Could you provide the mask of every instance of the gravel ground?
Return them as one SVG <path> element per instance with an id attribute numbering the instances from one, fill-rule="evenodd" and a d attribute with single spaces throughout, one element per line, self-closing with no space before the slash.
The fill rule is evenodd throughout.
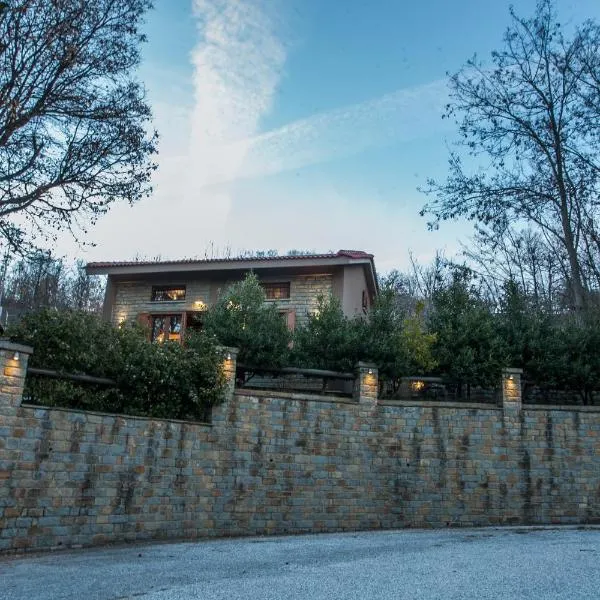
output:
<path id="1" fill-rule="evenodd" d="M 600 530 L 518 528 L 485 530 L 401 531 L 220 540 L 194 543 L 160 544 L 59 552 L 34 556 L 0 558 L 0 599 L 5 600 L 55 600 L 69 598 L 92 600 L 140 599 L 144 600 L 219 599 L 271 599 L 275 600 L 368 599 L 477 599 L 600 600 Z"/>

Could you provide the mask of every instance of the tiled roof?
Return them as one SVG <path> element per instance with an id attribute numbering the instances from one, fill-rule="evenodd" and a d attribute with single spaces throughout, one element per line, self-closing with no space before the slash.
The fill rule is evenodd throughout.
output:
<path id="1" fill-rule="evenodd" d="M 202 263 L 201 264 L 217 263 L 240 262 L 264 262 L 280 260 L 288 260 L 292 261 L 296 260 L 313 259 L 321 260 L 332 259 L 343 257 L 354 259 L 373 259 L 373 255 L 360 250 L 340 250 L 336 253 L 316 254 L 290 255 L 277 256 L 220 258 L 210 259 L 188 259 L 161 261 L 127 261 L 105 262 L 94 262 L 88 263 L 87 267 L 92 269 L 97 268 L 122 267 L 152 265 L 172 265 Z"/>

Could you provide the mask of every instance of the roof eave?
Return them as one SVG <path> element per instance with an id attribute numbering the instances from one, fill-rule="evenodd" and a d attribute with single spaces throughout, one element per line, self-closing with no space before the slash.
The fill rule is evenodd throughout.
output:
<path id="1" fill-rule="evenodd" d="M 194 273 L 228 271 L 240 271 L 280 269 L 290 269 L 312 267 L 317 268 L 321 267 L 340 266 L 352 264 L 360 264 L 371 265 L 371 269 L 374 273 L 373 261 L 371 257 L 352 258 L 344 256 L 333 256 L 329 258 L 304 258 L 296 260 L 290 259 L 273 259 L 266 261 L 233 260 L 225 262 L 151 263 L 144 263 L 129 265 L 111 265 L 99 263 L 89 263 L 86 267 L 86 272 L 90 275 L 124 276 L 161 274 L 168 273 Z"/>

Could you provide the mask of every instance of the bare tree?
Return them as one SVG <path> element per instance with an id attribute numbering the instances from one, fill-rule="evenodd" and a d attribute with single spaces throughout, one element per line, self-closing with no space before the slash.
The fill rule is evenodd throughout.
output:
<path id="1" fill-rule="evenodd" d="M 466 67 L 451 77 L 451 102 L 446 116 L 456 117 L 461 137 L 460 145 L 477 159 L 486 158 L 486 168 L 468 174 L 458 153 L 451 153 L 449 178 L 443 184 L 431 180 L 427 191 L 435 198 L 421 211 L 433 216 L 433 228 L 443 220 L 464 217 L 475 220 L 501 233 L 510 222 L 522 221 L 538 229 L 568 261 L 568 286 L 572 293 L 572 306 L 579 308 L 585 306 L 590 283 L 585 272 L 585 254 L 589 231 L 596 231 L 598 204 L 600 196 L 600 26 L 590 21 L 577 28 L 571 39 L 566 39 L 554 14 L 551 0 L 539 0 L 534 18 L 522 19 L 511 11 L 513 21 L 504 38 L 504 48 L 492 54 L 493 65 L 488 69 L 475 58 L 467 62 Z"/>
<path id="2" fill-rule="evenodd" d="M 508 227 L 502 232 L 478 226 L 475 235 L 469 245 L 464 246 L 463 252 L 468 264 L 478 277 L 485 295 L 490 300 L 497 304 L 502 296 L 506 281 L 513 281 L 518 284 L 521 290 L 539 306 L 561 308 L 565 293 L 565 284 L 568 273 L 568 262 L 565 257 L 552 248 L 540 233 L 531 230 Z"/>
<path id="3" fill-rule="evenodd" d="M 437 251 L 431 264 L 423 264 L 415 257 L 413 253 L 409 251 L 409 259 L 410 265 L 407 271 L 400 271 L 395 269 L 386 274 L 379 277 L 379 283 L 382 290 L 393 290 L 398 308 L 413 315 L 418 305 L 424 306 L 426 312 L 436 290 L 447 285 L 451 279 L 452 269 L 463 268 L 446 258 L 441 251 Z"/>
<path id="4" fill-rule="evenodd" d="M 70 309 L 83 310 L 90 312 L 100 312 L 102 306 L 104 283 L 101 277 L 87 275 L 83 261 L 70 265 L 61 259 L 55 258 L 48 252 L 40 252 L 14 262 L 8 268 L 4 284 L 3 305 L 9 307 L 9 312 L 25 312 L 42 308 Z"/>
<path id="5" fill-rule="evenodd" d="M 38 238 L 52 237 L 60 228 L 71 230 L 105 212 L 113 202 L 121 200 L 133 202 L 148 193 L 151 173 L 155 166 L 149 158 L 156 150 L 156 133 L 149 133 L 150 109 L 145 101 L 143 88 L 133 76 L 140 59 L 139 46 L 145 37 L 139 30 L 144 14 L 151 7 L 151 0 L 10 0 L 0 4 L 0 232 L 14 251 L 24 251 Z"/>
<path id="6" fill-rule="evenodd" d="M 92 312 L 100 314 L 103 306 L 105 282 L 103 277 L 88 275 L 85 268 L 86 263 L 79 259 L 69 273 L 68 282 L 69 299 L 68 303 L 70 308 Z"/>

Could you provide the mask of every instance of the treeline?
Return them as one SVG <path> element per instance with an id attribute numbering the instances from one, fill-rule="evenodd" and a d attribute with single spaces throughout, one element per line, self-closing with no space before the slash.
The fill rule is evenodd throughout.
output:
<path id="1" fill-rule="evenodd" d="M 472 387 L 494 388 L 499 385 L 502 367 L 523 367 L 525 379 L 543 396 L 545 392 L 560 391 L 565 393 L 564 400 L 592 404 L 595 390 L 600 390 L 600 310 L 592 308 L 579 312 L 559 310 L 529 294 L 513 279 L 505 281 L 497 297 L 490 296 L 487 284 L 469 268 L 438 259 L 428 268 L 415 267 L 410 274 L 394 272 L 382 279 L 380 293 L 367 317 L 347 318 L 335 297 L 322 298 L 306 323 L 289 332 L 274 305 L 266 305 L 258 279 L 252 275 L 230 288 L 206 315 L 206 331 L 224 344 L 240 348 L 239 361 L 249 367 L 277 367 L 290 365 L 350 372 L 358 360 L 371 361 L 378 365 L 382 386 L 392 394 L 399 389 L 401 377 L 421 375 L 438 376 L 456 386 L 459 395 L 468 396 Z"/>
<path id="2" fill-rule="evenodd" d="M 85 270 L 85 263 L 80 260 L 70 264 L 63 259 L 53 257 L 49 252 L 38 252 L 29 257 L 11 261 L 7 254 L 4 259 L 1 273 L 2 277 L 0 295 L 5 314 L 10 318 L 41 308 L 71 309 L 99 313 L 102 308 L 104 289 L 104 282 L 101 277 L 88 275 Z"/>
<path id="3" fill-rule="evenodd" d="M 202 419 L 221 398 L 223 383 L 217 344 L 239 347 L 238 361 L 249 371 L 290 366 L 350 372 L 359 360 L 374 362 L 379 368 L 382 393 L 398 394 L 403 376 L 438 376 L 454 386 L 459 396 L 468 399 L 473 388 L 498 388 L 502 367 L 523 367 L 525 379 L 544 397 L 545 392 L 560 393 L 561 402 L 594 403 L 594 392 L 600 389 L 600 310 L 591 307 L 584 311 L 561 310 L 526 292 L 516 280 L 506 280 L 497 296 L 490 296 L 487 282 L 467 267 L 437 258 L 428 268 L 414 264 L 411 273 L 393 272 L 380 280 L 380 291 L 368 315 L 354 318 L 346 318 L 336 297 L 321 297 L 306 321 L 290 332 L 277 304 L 265 302 L 265 293 L 254 274 L 231 286 L 206 313 L 203 332 L 187 337 L 183 346 L 177 343 L 151 344 L 148 332 L 136 325 L 117 328 L 102 322 L 99 316 L 81 311 L 46 309 L 28 314 L 8 332 L 12 339 L 35 346 L 31 365 L 71 373 L 85 373 L 115 379 L 116 387 L 91 389 L 70 382 L 28 378 L 28 395 L 37 403 L 154 416 Z"/>

